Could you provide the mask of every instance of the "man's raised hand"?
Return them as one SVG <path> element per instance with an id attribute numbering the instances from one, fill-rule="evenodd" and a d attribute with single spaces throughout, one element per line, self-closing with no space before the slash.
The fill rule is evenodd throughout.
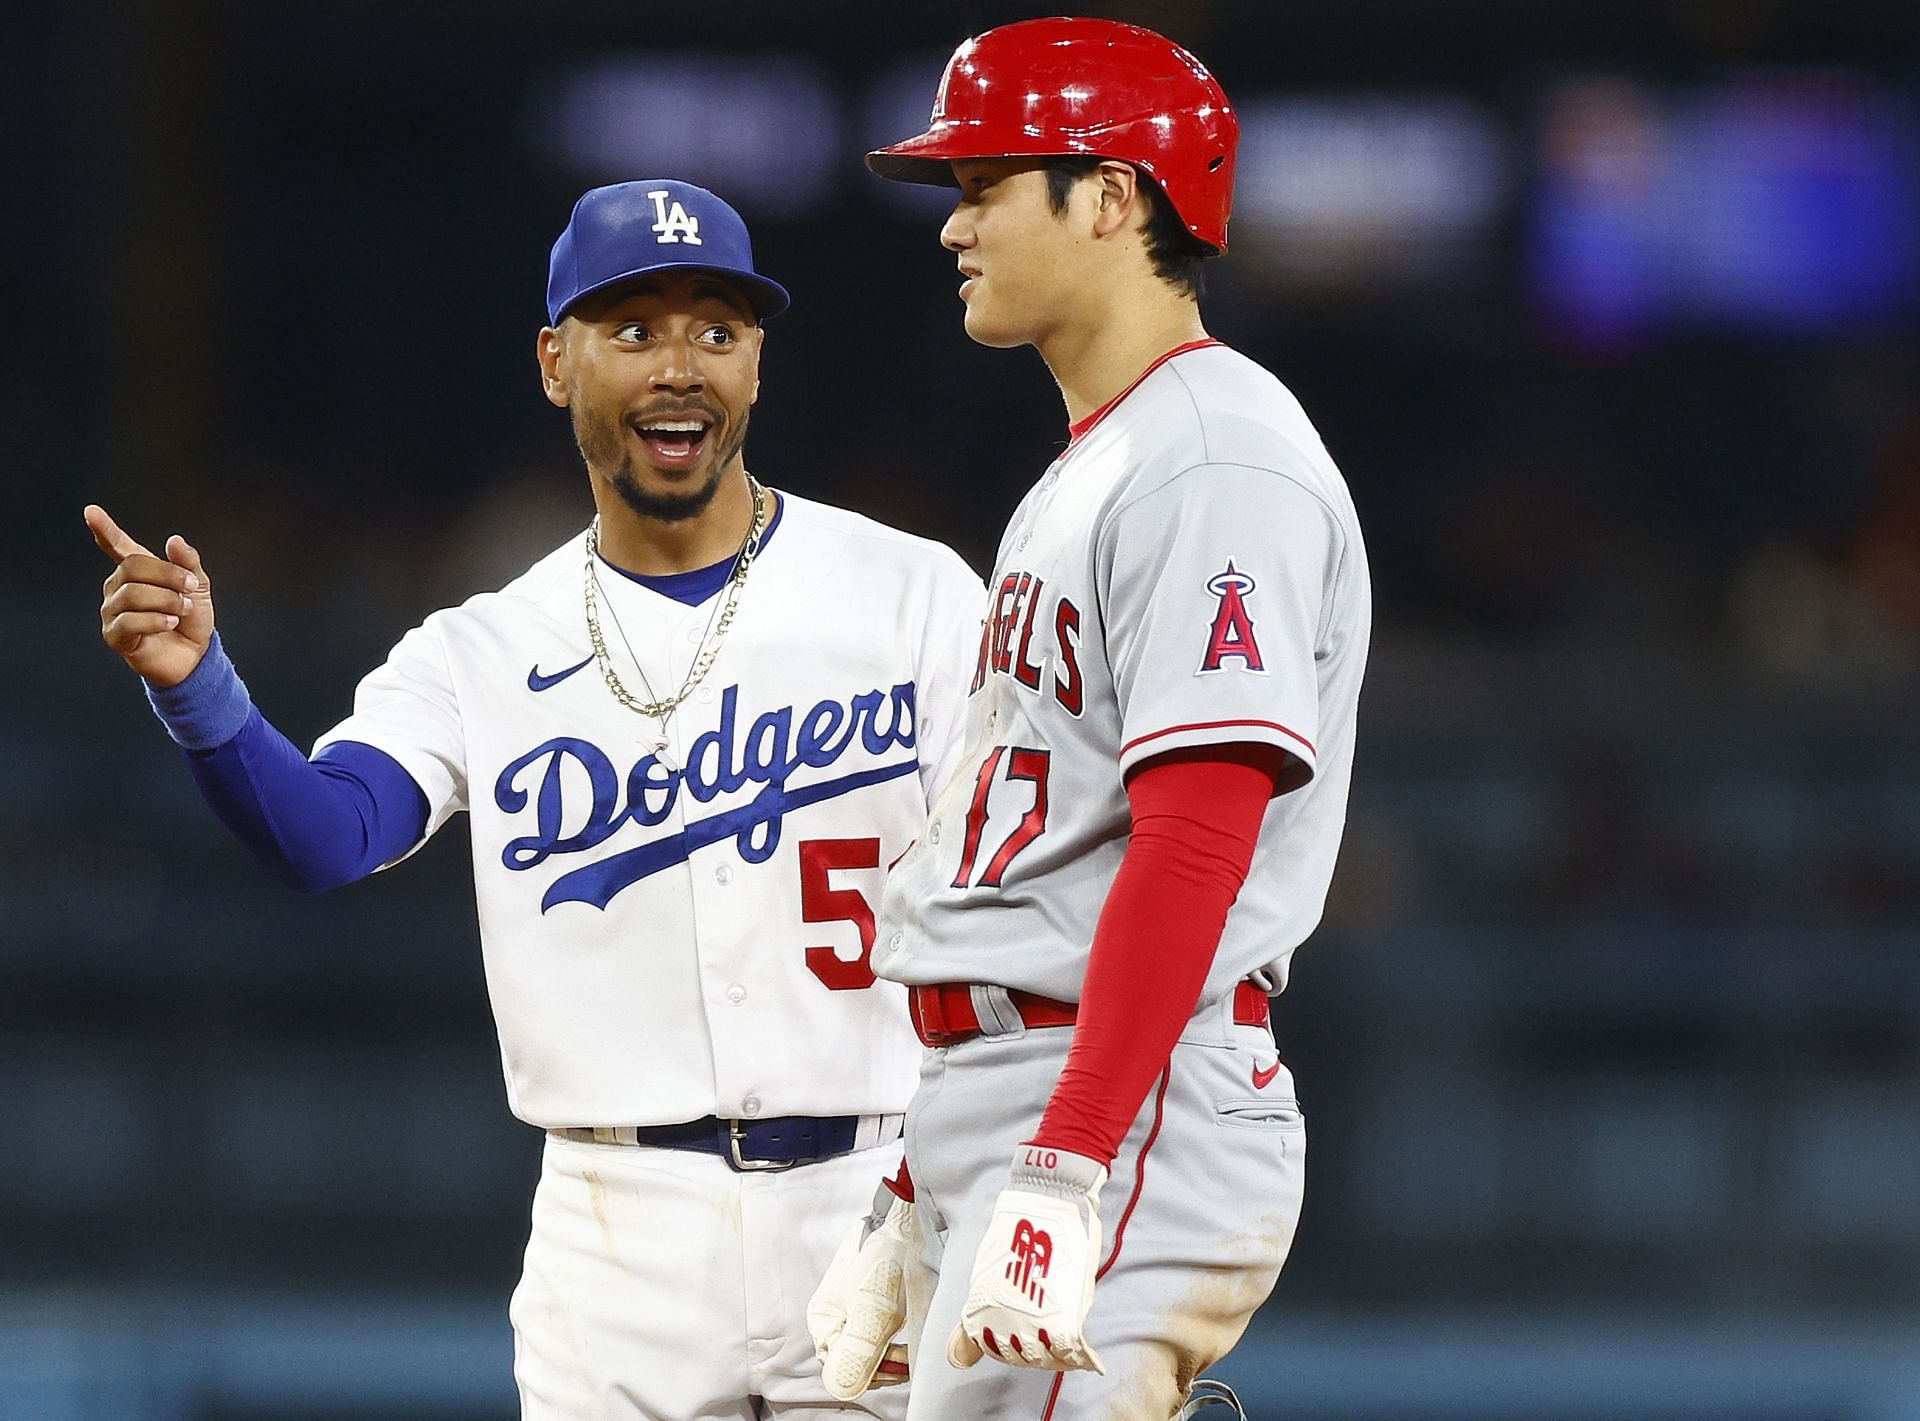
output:
<path id="1" fill-rule="evenodd" d="M 117 564 L 104 583 L 101 621 L 103 641 L 147 681 L 162 688 L 178 685 L 195 669 L 208 647 L 215 629 L 211 587 L 197 550 L 176 534 L 167 540 L 163 559 L 127 535 L 100 505 L 89 504 L 83 513 L 96 544 Z"/>

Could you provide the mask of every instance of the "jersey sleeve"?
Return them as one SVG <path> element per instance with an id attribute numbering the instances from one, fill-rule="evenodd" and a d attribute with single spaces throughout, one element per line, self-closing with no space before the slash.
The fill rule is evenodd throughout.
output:
<path id="1" fill-rule="evenodd" d="M 436 831 L 453 814 L 467 808 L 468 791 L 464 734 L 457 693 L 440 630 L 433 618 L 403 636 L 384 664 L 368 674 L 356 689 L 353 713 L 318 739 L 315 755 L 340 742 L 358 742 L 383 752 L 405 770 L 425 796 L 428 813 L 423 839 Z"/>
<path id="2" fill-rule="evenodd" d="M 929 806 L 952 773 L 964 749 L 963 734 L 968 688 L 986 606 L 985 584 L 958 555 L 949 553 L 937 570 L 917 660 L 916 707 L 920 724 L 917 728 L 922 789 Z"/>
<path id="3" fill-rule="evenodd" d="M 1283 794 L 1308 782 L 1315 771 L 1319 705 L 1317 659 L 1341 565 L 1343 542 L 1334 513 L 1311 490 L 1282 472 L 1240 465 L 1204 464 L 1113 510 L 1096 541 L 1096 570 L 1108 655 L 1122 719 L 1121 771 L 1168 750 L 1250 741 L 1278 746 L 1291 758 L 1276 788 Z"/>

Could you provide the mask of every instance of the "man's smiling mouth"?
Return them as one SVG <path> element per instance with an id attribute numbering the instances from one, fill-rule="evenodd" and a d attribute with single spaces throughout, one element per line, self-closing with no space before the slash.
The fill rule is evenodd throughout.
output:
<path id="1" fill-rule="evenodd" d="M 646 445 L 653 462 L 664 468 L 674 469 L 690 467 L 698 460 L 713 425 L 711 419 L 703 415 L 679 415 L 670 417 L 660 416 L 633 421 L 632 427 Z"/>

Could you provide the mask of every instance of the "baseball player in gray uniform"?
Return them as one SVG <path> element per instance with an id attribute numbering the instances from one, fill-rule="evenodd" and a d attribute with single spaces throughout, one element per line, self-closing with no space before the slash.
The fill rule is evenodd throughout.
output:
<path id="1" fill-rule="evenodd" d="M 868 156 L 881 176 L 960 189 L 940 240 L 957 257 L 967 332 L 983 345 L 1037 347 L 1064 394 L 1072 439 L 1020 502 L 1001 543 L 971 683 L 959 766 L 885 890 L 873 966 L 908 987 L 917 1032 L 931 1048 L 907 1122 L 907 1170 L 844 1240 L 808 1313 L 830 1392 L 854 1396 L 889 1352 L 905 1344 L 912 1380 L 909 1419 L 1173 1417 L 1199 1373 L 1227 1352 L 1276 1282 L 1301 1208 L 1305 1126 L 1267 1018 L 1294 949 L 1318 922 L 1343 828 L 1371 609 L 1366 553 L 1347 488 L 1298 402 L 1271 373 L 1206 335 L 1199 312 L 1202 260 L 1224 250 L 1238 126 L 1224 92 L 1193 56 L 1155 33 L 1103 20 L 1053 18 L 997 28 L 960 46 L 942 77 L 928 132 Z"/>

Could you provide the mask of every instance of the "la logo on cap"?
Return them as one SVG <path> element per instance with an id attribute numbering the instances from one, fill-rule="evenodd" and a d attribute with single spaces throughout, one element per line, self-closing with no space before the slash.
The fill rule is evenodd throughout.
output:
<path id="1" fill-rule="evenodd" d="M 677 198 L 668 203 L 672 195 L 667 189 L 647 191 L 646 197 L 653 203 L 656 216 L 652 229 L 659 244 L 674 244 L 683 242 L 690 245 L 701 245 L 698 219 L 689 214 Z"/>

